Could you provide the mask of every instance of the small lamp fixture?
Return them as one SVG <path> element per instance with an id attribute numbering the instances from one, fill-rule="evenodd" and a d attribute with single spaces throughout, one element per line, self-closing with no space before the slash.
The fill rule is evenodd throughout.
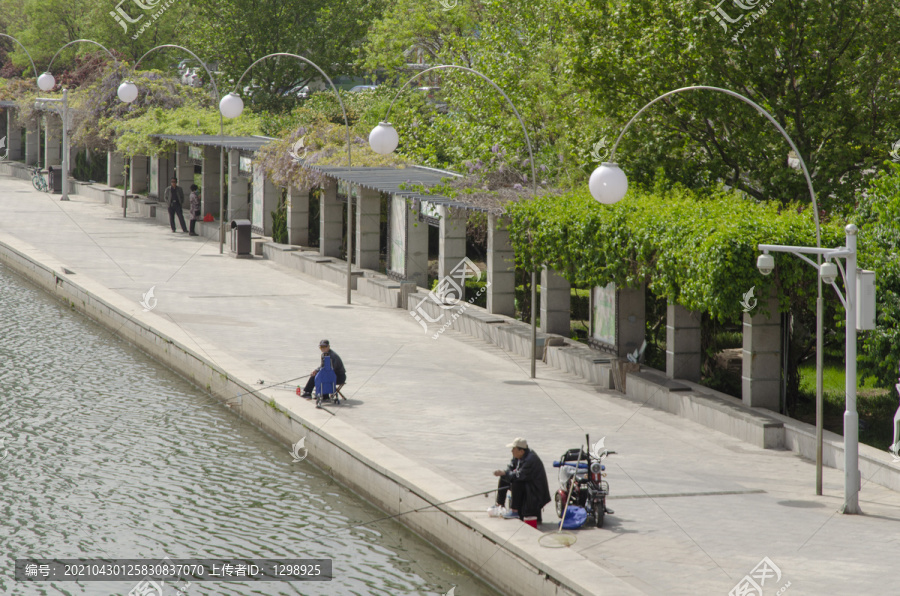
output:
<path id="1" fill-rule="evenodd" d="M 233 92 L 232 92 L 221 99 L 219 106 L 222 116 L 231 119 L 236 118 L 241 115 L 244 107 L 244 104 L 240 96 Z"/>
<path id="2" fill-rule="evenodd" d="M 135 101 L 138 95 L 138 90 L 136 85 L 131 80 L 124 80 L 118 88 L 117 93 L 120 100 L 125 103 L 131 103 Z"/>
<path id="3" fill-rule="evenodd" d="M 767 253 L 763 253 L 765 254 L 760 254 L 757 260 L 757 268 L 763 275 L 767 275 L 771 274 L 775 267 L 774 257 Z"/>
<path id="4" fill-rule="evenodd" d="M 369 143 L 372 149 L 377 153 L 383 155 L 387 155 L 393 152 L 399 144 L 399 137 L 397 132 L 390 123 L 381 121 L 370 133 L 369 138 Z"/>
<path id="5" fill-rule="evenodd" d="M 616 163 L 608 162 L 603 162 L 591 175 L 589 181 L 589 190 L 594 199 L 603 204 L 614 204 L 621 200 L 626 194 L 628 187 L 628 181 L 626 176 Z"/>
<path id="6" fill-rule="evenodd" d="M 819 274 L 823 283 L 828 284 L 832 284 L 837 279 L 838 273 L 837 267 L 834 263 L 827 261 L 820 266 Z"/>
<path id="7" fill-rule="evenodd" d="M 37 82 L 38 86 L 41 90 L 46 92 L 50 91 L 55 87 L 56 83 L 54 76 L 50 72 L 45 72 L 39 76 Z"/>

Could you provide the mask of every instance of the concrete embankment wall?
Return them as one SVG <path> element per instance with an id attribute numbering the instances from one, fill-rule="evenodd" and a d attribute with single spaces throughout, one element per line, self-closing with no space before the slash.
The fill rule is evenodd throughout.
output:
<path id="1" fill-rule="evenodd" d="M 285 444 L 286 448 L 305 436 L 310 461 L 390 515 L 406 513 L 396 519 L 506 594 L 538 595 L 599 594 L 623 595 L 643 593 L 628 583 L 629 579 L 615 576 L 570 549 L 547 549 L 538 544 L 539 532 L 525 525 L 497 519 L 470 516 L 471 502 L 443 503 L 471 494 L 466 490 L 380 443 L 327 412 L 308 406 L 292 411 L 284 391 L 277 393 L 255 388 L 252 383 L 263 375 L 227 354 L 218 346 L 205 344 L 188 337 L 177 326 L 85 276 L 55 258 L 8 235 L 0 234 L 0 261 L 74 309 L 85 314 L 225 402 L 227 406 Z"/>

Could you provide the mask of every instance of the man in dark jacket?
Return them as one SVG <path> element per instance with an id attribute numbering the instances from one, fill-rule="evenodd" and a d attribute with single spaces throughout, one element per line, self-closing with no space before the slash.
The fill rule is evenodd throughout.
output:
<path id="1" fill-rule="evenodd" d="M 502 505 L 508 489 L 512 492 L 512 499 L 510 510 L 504 517 L 510 519 L 514 518 L 537 517 L 538 523 L 542 522 L 541 509 L 551 501 L 549 487 L 545 469 L 542 462 L 535 452 L 529 449 L 527 442 L 524 438 L 517 438 L 510 444 L 506 446 L 512 449 L 513 459 L 507 469 L 494 471 L 494 475 L 500 478 L 498 490 L 498 505 Z"/>
<path id="2" fill-rule="evenodd" d="M 321 365 L 313 371 L 301 395 L 301 396 L 310 400 L 312 391 L 315 386 L 315 378 L 317 374 L 324 366 L 324 360 L 327 355 L 331 358 L 331 367 L 336 376 L 336 384 L 339 386 L 346 383 L 346 371 L 342 361 L 338 354 L 330 349 L 330 342 L 326 339 L 322 339 L 319 344 L 321 355 Z"/>
<path id="3" fill-rule="evenodd" d="M 177 178 L 173 177 L 170 182 L 170 187 L 167 188 L 164 194 L 165 201 L 168 207 L 169 219 L 172 232 L 176 232 L 175 217 L 177 215 L 183 232 L 188 232 L 183 215 L 184 194 L 182 188 L 177 185 Z"/>

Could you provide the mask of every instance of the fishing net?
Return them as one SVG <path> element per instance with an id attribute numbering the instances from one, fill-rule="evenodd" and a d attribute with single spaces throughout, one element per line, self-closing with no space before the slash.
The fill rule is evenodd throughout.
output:
<path id="1" fill-rule="evenodd" d="M 569 547 L 576 543 L 577 538 L 575 534 L 567 531 L 559 531 L 542 535 L 539 540 L 539 544 L 544 547 L 551 548 L 558 548 Z"/>

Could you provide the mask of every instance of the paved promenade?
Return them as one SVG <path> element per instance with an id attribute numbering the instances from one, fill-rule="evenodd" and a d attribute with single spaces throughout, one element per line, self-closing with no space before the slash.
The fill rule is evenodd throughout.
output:
<path id="1" fill-rule="evenodd" d="M 194 343 L 194 348 L 215 362 L 217 354 L 228 354 L 261 372 L 268 384 L 305 375 L 318 364 L 318 340 L 328 338 L 348 368 L 347 402 L 335 416 L 443 477 L 476 493 L 496 486 L 491 471 L 504 466 L 511 456 L 505 446 L 515 436 L 525 436 L 546 464 L 552 491 L 558 486 L 551 462 L 567 449 L 581 445 L 587 432 L 619 453 L 608 460 L 611 515 L 602 529 L 582 529 L 573 548 L 645 594 L 726 595 L 767 556 L 780 576 L 766 576 L 762 594 L 896 594 L 900 589 L 900 494 L 865 481 L 859 498 L 864 516 L 843 516 L 837 512 L 843 499 L 842 473 L 825 468 L 825 496 L 815 497 L 815 466 L 787 451 L 763 450 L 671 415 L 640 406 L 538 363 L 536 382 L 529 378 L 529 361 L 450 330 L 435 341 L 403 310 L 391 309 L 354 294 L 352 307 L 346 305 L 344 289 L 317 281 L 262 259 L 240 260 L 218 254 L 218 243 L 177 233 L 138 216 L 122 219 L 121 211 L 78 195 L 68 202 L 34 191 L 28 182 L 0 176 L 0 233 L 11 235 L 59 259 L 78 276 L 88 276 L 136 303 L 153 286 L 158 303 L 152 313 L 176 324 Z M 490 500 L 480 496 L 467 502 L 474 514 L 484 516 Z M 298 412 L 315 406 L 285 391 L 285 397 Z M 550 531 L 556 518 L 551 505 L 544 509 L 544 530 Z M 465 595 L 465 581 L 461 581 L 456 596 Z"/>

